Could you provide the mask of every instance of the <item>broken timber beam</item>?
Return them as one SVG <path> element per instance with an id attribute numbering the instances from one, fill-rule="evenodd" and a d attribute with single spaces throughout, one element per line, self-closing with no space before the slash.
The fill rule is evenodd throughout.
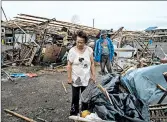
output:
<path id="1" fill-rule="evenodd" d="M 66 24 L 72 26 L 79 26 L 79 27 L 84 29 L 85 28 L 91 29 L 94 30 L 100 30 L 92 27 L 91 27 L 83 25 L 79 25 L 68 22 L 56 20 L 55 21 L 61 24 Z M 30 17 L 28 18 L 38 19 L 39 21 L 39 19 L 44 21 L 49 20 L 49 18 L 36 16 L 25 14 L 17 14 L 21 17 L 25 17 L 23 18 Z"/>
<path id="2" fill-rule="evenodd" d="M 9 65 L 13 63 L 23 61 L 23 60 L 26 61 L 30 59 L 31 58 L 27 58 L 27 59 L 16 60 L 12 62 L 5 63 L 3 64 L 4 66 Z"/>
<path id="3" fill-rule="evenodd" d="M 37 51 L 37 47 L 35 46 L 34 45 L 33 49 L 30 59 L 27 63 L 26 65 L 31 65 L 32 62 Z"/>
<path id="4" fill-rule="evenodd" d="M 33 50 L 33 47 L 31 47 L 29 51 L 25 56 L 21 63 L 19 64 L 22 65 L 24 61 L 24 59 L 25 59 L 30 55 Z"/>
<path id="5" fill-rule="evenodd" d="M 9 78 L 11 81 L 14 81 L 12 77 L 6 72 L 2 69 L 0 70 L 5 73 Z"/>
<path id="6" fill-rule="evenodd" d="M 118 48 L 116 49 L 115 50 L 115 51 L 124 52 L 134 52 L 136 50 L 134 49 L 126 49 L 122 48 Z"/>
<path id="7" fill-rule="evenodd" d="M 7 109 L 4 109 L 4 111 L 15 116 L 25 120 L 28 122 L 37 122 L 34 120 L 19 114 L 15 112 L 11 111 Z"/>
<path id="8" fill-rule="evenodd" d="M 66 94 L 67 94 L 67 90 L 62 80 L 62 84 Z"/>

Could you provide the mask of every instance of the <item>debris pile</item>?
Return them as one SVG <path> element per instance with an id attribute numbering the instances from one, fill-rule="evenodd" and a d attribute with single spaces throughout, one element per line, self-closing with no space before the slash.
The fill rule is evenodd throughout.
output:
<path id="1" fill-rule="evenodd" d="M 66 57 L 70 48 L 75 45 L 75 32 L 80 29 L 84 30 L 88 35 L 90 38 L 95 37 L 99 33 L 99 29 L 94 28 L 86 26 L 80 25 L 75 24 L 67 22 L 59 21 L 54 18 L 52 19 L 30 15 L 24 14 L 19 14 L 14 20 L 6 21 L 7 22 L 2 21 L 2 26 L 5 31 L 3 35 L 3 42 L 4 42 L 2 46 L 6 45 L 12 47 L 12 48 L 4 50 L 3 53 L 2 66 L 6 66 L 11 65 L 14 63 L 16 65 L 22 65 L 31 66 L 31 64 L 41 64 L 48 65 L 48 66 L 53 63 L 56 63 L 56 65 L 64 64 L 68 63 L 66 61 Z M 12 45 L 8 45 L 7 40 L 11 39 L 10 44 Z"/>
<path id="2" fill-rule="evenodd" d="M 66 58 L 68 51 L 71 47 L 75 45 L 75 32 L 80 29 L 84 30 L 88 34 L 89 38 L 88 45 L 94 48 L 95 42 L 98 38 L 100 34 L 100 29 L 95 28 L 76 24 L 68 22 L 60 21 L 54 18 L 51 19 L 43 17 L 36 16 L 25 14 L 18 14 L 14 20 L 4 21 L 2 22 L 2 26 L 4 30 L 2 36 L 3 40 L 3 44 L 8 44 L 6 45 L 12 44 L 13 48 L 9 50 L 4 51 L 2 62 L 5 66 L 15 63 L 18 65 L 22 65 L 31 66 L 31 63 L 36 64 L 42 64 L 50 66 L 52 63 L 56 63 L 56 66 L 60 64 L 67 64 Z M 118 70 L 128 67 L 122 65 L 121 61 L 123 56 L 125 64 L 129 64 L 124 58 L 129 58 L 136 63 L 137 61 L 139 67 L 149 66 L 155 63 L 158 64 L 158 62 L 153 60 L 158 57 L 155 53 L 158 46 L 153 47 L 153 46 L 150 47 L 155 40 L 160 33 L 155 31 L 151 32 L 147 30 L 143 31 L 127 31 L 124 27 L 120 27 L 116 32 L 112 30 L 114 29 L 108 30 L 108 35 L 113 41 L 115 51 L 115 55 L 114 66 Z M 24 48 L 27 43 L 30 45 L 30 42 L 35 44 L 34 45 L 35 50 L 30 47 L 27 49 L 34 50 L 27 53 L 23 56 L 24 51 L 26 51 Z M 17 44 L 21 43 L 21 54 L 19 55 L 18 51 L 13 51 Z M 167 61 L 159 57 L 159 65 L 161 62 L 165 62 Z M 9 61 L 7 63 L 3 61 L 8 57 Z M 20 59 L 17 58 L 20 56 Z"/>
<path id="3" fill-rule="evenodd" d="M 116 74 L 109 74 L 103 77 L 100 83 L 96 83 L 90 82 L 87 88 L 82 92 L 81 97 L 81 101 L 88 104 L 89 106 L 87 111 L 97 114 L 97 117 L 99 117 L 105 122 L 109 121 L 130 122 L 136 122 L 163 121 L 165 122 L 167 119 L 166 114 L 167 116 L 166 107 L 166 99 L 165 98 L 167 94 L 167 90 L 164 88 L 167 88 L 166 74 L 167 64 L 163 64 L 161 65 L 151 66 L 143 68 L 135 69 L 130 71 L 123 76 Z M 86 115 L 77 119 L 73 116 L 68 118 L 75 120 L 91 121 L 91 119 L 83 119 L 91 114 Z M 155 105 L 158 103 L 160 105 Z"/>
<path id="4" fill-rule="evenodd" d="M 81 113 L 82 117 L 70 117 L 71 119 L 83 121 L 99 121 L 101 122 L 106 120 L 124 122 L 128 122 L 130 121 L 139 122 L 149 121 L 157 118 L 160 122 L 163 118 L 166 122 L 166 112 L 161 111 L 162 115 L 158 114 L 155 117 L 154 110 L 160 110 L 159 106 L 149 106 L 156 103 L 161 104 L 167 95 L 167 80 L 167 72 L 167 55 L 166 53 L 160 44 L 152 45 L 153 42 L 157 42 L 158 38 L 160 43 L 162 38 L 165 43 L 167 35 L 162 36 L 154 30 L 152 31 L 128 31 L 121 27 L 117 31 L 109 30 L 107 36 L 111 39 L 114 46 L 114 58 L 112 62 L 114 74 L 109 74 L 105 76 L 106 78 L 102 79 L 98 85 L 91 82 L 81 96 L 81 101 L 89 104 L 89 109 Z M 60 21 L 54 18 L 51 19 L 47 18 L 24 14 L 18 14 L 18 16 L 13 20 L 2 22 L 3 31 L 2 34 L 2 47 L 1 62 L 2 66 L 22 66 L 20 65 L 31 66 L 38 65 L 47 66 L 46 70 L 54 72 L 54 67 L 58 73 L 66 72 L 66 67 L 62 67 L 67 64 L 67 57 L 69 49 L 75 45 L 75 35 L 77 30 L 82 29 L 89 35 L 88 45 L 94 49 L 94 45 L 99 37 L 100 29 L 67 22 Z M 33 73 L 19 73 L 9 74 L 3 70 L 2 71 L 12 82 L 14 77 L 35 77 L 39 75 Z M 63 81 L 62 84 L 66 94 L 68 92 Z M 19 116 L 28 120 L 29 119 L 15 113 L 12 114 Z M 6 112 L 11 113 L 11 111 L 6 110 Z M 164 105 L 164 109 L 166 110 L 166 105 Z M 157 116 L 163 116 L 158 118 Z"/>
<path id="5" fill-rule="evenodd" d="M 101 119 L 111 121 L 122 121 L 126 122 L 131 121 L 143 121 L 143 122 L 149 119 L 147 116 L 149 113 L 148 108 L 147 110 L 145 102 L 142 101 L 134 96 L 129 94 L 130 93 L 125 93 L 119 89 L 120 82 L 119 78 L 120 79 L 119 75 L 108 75 L 101 83 L 101 88 L 98 87 L 94 84 L 89 84 L 88 88 L 82 93 L 82 101 L 85 103 L 89 103 L 89 111 L 91 111 L 93 113 L 97 113 L 97 114 Z"/>

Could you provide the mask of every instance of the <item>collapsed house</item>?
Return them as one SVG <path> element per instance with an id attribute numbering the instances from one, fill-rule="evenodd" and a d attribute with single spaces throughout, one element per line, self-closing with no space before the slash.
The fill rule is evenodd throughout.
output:
<path id="1" fill-rule="evenodd" d="M 7 51 L 3 51 L 3 65 L 7 66 L 8 65 L 13 63 L 17 63 L 20 65 L 24 64 L 28 66 L 32 64 L 32 62 L 34 63 L 38 63 L 43 62 L 50 63 L 61 62 L 61 60 L 65 54 L 67 50 L 71 48 L 75 43 L 74 42 L 74 35 L 77 30 L 81 29 L 85 31 L 88 35 L 91 39 L 91 37 L 95 37 L 99 33 L 99 29 L 94 28 L 86 26 L 74 24 L 72 23 L 60 21 L 56 20 L 55 18 L 51 19 L 29 15 L 23 14 L 19 14 L 14 20 L 6 21 L 7 22 L 2 22 L 3 32 L 3 36 L 2 40 L 3 44 L 7 45 L 11 48 L 5 50 Z"/>
<path id="2" fill-rule="evenodd" d="M 114 46 L 115 50 L 115 54 L 113 64 L 114 71 L 115 71 L 122 76 L 120 80 L 120 75 L 116 76 L 109 76 L 107 80 L 102 80 L 101 85 L 107 89 L 110 97 L 106 98 L 105 94 L 102 93 L 97 86 L 93 86 L 92 92 L 84 91 L 82 100 L 85 102 L 90 102 L 92 105 L 90 109 L 91 112 L 96 112 L 100 118 L 105 120 L 130 121 L 149 121 L 149 113 L 148 104 L 153 103 L 154 100 L 159 100 L 155 102 L 160 103 L 164 100 L 163 96 L 167 93 L 165 89 L 156 89 L 160 79 L 160 85 L 166 87 L 166 82 L 163 77 L 162 73 L 166 71 L 166 65 L 147 67 L 148 66 L 160 64 L 165 62 L 167 60 L 162 60 L 166 55 L 164 52 L 164 56 L 160 57 L 156 53 L 156 46 L 151 46 L 150 40 L 153 40 L 153 42 L 162 41 L 166 42 L 164 38 L 167 35 L 164 29 L 156 29 L 149 31 L 127 31 L 122 27 L 116 31 L 111 30 L 108 36 L 112 39 Z M 66 64 L 66 58 L 68 50 L 74 45 L 74 36 L 76 31 L 80 29 L 84 30 L 89 36 L 89 44 L 93 48 L 95 41 L 98 37 L 100 30 L 95 28 L 90 27 L 56 20 L 55 18 L 51 19 L 29 15 L 23 14 L 19 14 L 15 19 L 6 22 L 2 22 L 2 57 L 2 66 L 19 65 L 23 65 L 30 66 L 33 64 L 42 64 L 46 65 L 53 64 L 57 65 Z M 126 88 L 128 92 L 121 91 L 118 87 L 118 83 L 122 85 Z M 164 35 L 162 36 L 156 31 L 163 31 Z M 165 119 L 166 114 L 165 112 L 163 117 L 159 117 L 159 119 Z M 151 112 L 152 117 L 157 118 L 157 116 L 154 116 L 155 112 Z M 93 94 L 92 96 L 87 95 L 88 93 Z M 151 80 L 156 80 L 156 84 Z M 147 77 L 143 77 L 143 75 L 147 75 Z M 152 69 L 155 72 L 151 72 Z M 158 74 L 158 77 L 154 77 Z M 161 91 L 165 91 L 165 94 Z M 158 97 L 163 99 L 157 99 Z M 111 100 L 107 98 L 113 98 Z M 158 110 L 153 108 L 152 110 Z M 145 88 L 145 91 L 142 89 Z M 91 86 L 87 88 L 89 89 Z"/>
<path id="3" fill-rule="evenodd" d="M 2 22 L 2 44 L 8 45 L 8 49 L 4 49 L 7 51 L 3 51 L 2 57 L 3 61 L 2 61 L 4 66 L 10 65 L 14 63 L 21 65 L 23 64 L 28 66 L 32 64 L 37 64 L 41 63 L 42 64 L 59 63 L 66 62 L 67 51 L 75 44 L 74 39 L 74 35 L 77 30 L 81 29 L 85 31 L 89 36 L 89 40 L 88 45 L 94 48 L 95 41 L 97 40 L 100 33 L 100 29 L 95 28 L 71 23 L 57 20 L 55 18 L 51 19 L 47 18 L 24 14 L 18 14 L 18 16 L 14 17 L 16 19 L 4 22 Z M 166 35 L 165 29 L 159 29 L 148 31 L 149 30 L 141 31 L 127 31 L 122 27 L 116 31 L 108 30 L 108 35 L 113 41 L 114 46 L 115 50 L 115 55 L 116 59 L 115 62 L 118 67 L 124 68 L 120 62 L 122 62 L 122 58 L 135 59 L 139 62 L 139 60 L 146 56 L 149 61 L 155 56 L 155 47 L 150 47 L 150 40 L 153 40 L 153 42 L 156 42 L 160 30 L 165 34 L 162 38 Z M 159 57 L 164 58 L 164 55 Z M 2 46 L 3 49 L 6 46 Z M 28 52 L 27 50 L 32 50 Z"/>
<path id="4" fill-rule="evenodd" d="M 155 42 L 159 42 L 159 41 L 163 42 L 167 42 L 167 27 L 150 27 L 144 30 L 146 31 L 146 32 L 150 34 L 156 33 L 154 34 L 157 36 L 153 36 Z"/>

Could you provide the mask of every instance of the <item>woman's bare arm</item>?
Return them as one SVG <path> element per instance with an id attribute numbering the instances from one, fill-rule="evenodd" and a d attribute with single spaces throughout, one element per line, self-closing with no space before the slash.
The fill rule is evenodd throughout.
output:
<path id="1" fill-rule="evenodd" d="M 67 69 L 68 79 L 68 83 L 71 84 L 72 82 L 72 64 L 69 60 L 68 62 Z"/>
<path id="2" fill-rule="evenodd" d="M 96 81 L 95 80 L 95 67 L 94 62 L 93 53 L 90 58 L 91 62 L 91 76 L 92 80 Z"/>

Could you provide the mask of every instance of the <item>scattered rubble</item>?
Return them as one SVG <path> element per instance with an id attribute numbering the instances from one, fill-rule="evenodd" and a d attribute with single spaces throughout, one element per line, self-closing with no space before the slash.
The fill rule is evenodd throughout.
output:
<path id="1" fill-rule="evenodd" d="M 167 30 L 159 28 L 152 30 L 147 29 L 144 31 L 127 31 L 122 27 L 115 31 L 108 29 L 108 36 L 112 39 L 115 51 L 114 59 L 112 63 L 114 73 L 118 74 L 121 79 L 116 78 L 123 84 L 118 86 L 119 93 L 116 93 L 111 89 L 113 84 L 106 89 L 104 84 L 96 86 L 96 89 L 101 97 L 101 98 L 93 99 L 97 106 L 92 106 L 93 112 L 97 112 L 97 114 L 100 118 L 116 120 L 119 118 L 123 120 L 126 119 L 131 119 L 144 121 L 150 119 L 144 115 L 142 109 L 151 114 L 150 115 L 151 119 L 156 119 L 160 115 L 159 120 L 166 120 L 164 111 L 159 112 L 160 114 L 155 115 L 155 111 L 163 109 L 166 110 L 166 105 L 162 104 L 163 101 L 167 95 L 165 80 L 167 72 L 166 68 L 167 58 L 166 46 L 161 45 L 162 42 L 166 42 L 167 34 L 163 32 Z M 2 33 L 2 47 L 1 60 L 2 68 L 7 67 L 15 67 L 26 66 L 33 69 L 35 66 L 39 65 L 43 68 L 37 73 L 35 70 L 22 72 L 16 71 L 12 71 L 6 72 L 5 69 L 1 69 L 2 74 L 12 81 L 15 81 L 15 77 L 41 78 L 37 77 L 40 73 L 44 75 L 51 73 L 57 73 L 63 77 L 63 73 L 67 71 L 66 65 L 67 63 L 67 57 L 69 49 L 75 45 L 75 32 L 80 29 L 84 30 L 88 34 L 89 38 L 88 45 L 94 49 L 95 41 L 97 40 L 100 33 L 100 29 L 56 20 L 55 18 L 51 19 L 47 18 L 24 14 L 19 14 L 14 20 L 10 20 L 5 22 L 3 21 L 1 26 L 4 31 Z M 66 95 L 68 93 L 68 89 L 65 83 L 57 77 L 56 81 L 55 87 L 58 83 L 58 88 L 57 92 L 60 92 L 58 96 L 60 101 L 59 105 L 63 104 L 62 93 L 59 89 L 64 90 Z M 158 97 L 155 95 L 161 96 L 152 106 L 145 106 L 151 109 L 142 108 L 146 102 L 152 103 L 153 98 L 145 97 L 152 93 L 154 100 Z M 125 103 L 131 102 L 133 111 L 124 111 L 119 107 L 125 107 L 125 104 L 118 103 L 122 100 Z M 100 106 L 98 109 L 98 99 L 102 99 L 105 104 L 105 109 L 101 110 L 105 113 L 100 113 Z M 9 110 L 4 110 L 29 121 L 35 121 L 20 115 Z M 51 91 L 44 89 L 45 91 L 38 89 L 38 92 L 43 92 L 39 95 L 48 95 Z M 80 120 L 85 121 L 89 121 L 88 118 L 76 118 L 75 116 L 70 118 L 78 121 Z M 51 107 L 41 111 L 53 111 L 57 113 L 57 109 Z M 37 83 L 45 83 L 42 87 L 50 89 L 47 87 L 48 82 L 42 80 Z M 45 121 L 50 120 L 37 117 L 36 120 Z M 135 107 L 138 102 L 144 103 L 139 107 Z M 118 109 L 107 110 L 107 107 L 112 108 L 113 106 Z M 36 94 L 36 89 L 35 87 L 31 93 L 32 94 Z M 148 75 L 144 78 L 141 76 L 143 73 Z M 47 100 L 43 102 L 48 103 L 53 99 Z M 71 101 L 67 98 L 65 100 L 67 103 Z M 133 117 L 129 114 L 133 112 L 135 117 Z M 132 109 L 127 104 L 126 108 Z M 154 70 L 154 76 L 150 69 Z M 49 86 L 54 90 L 53 85 Z M 18 84 L 16 81 L 15 83 L 16 87 Z M 162 69 L 164 70 L 158 75 Z M 113 110 L 116 114 L 113 115 Z M 37 86 L 40 84 L 34 84 Z M 141 89 L 145 87 L 145 90 Z M 159 103 L 159 105 L 153 105 Z M 57 118 L 54 119 L 56 122 Z M 112 92 L 116 94 L 113 95 Z M 114 117 L 119 116 L 118 118 Z M 145 84 L 145 86 L 141 85 Z"/>
<path id="2" fill-rule="evenodd" d="M 4 30 L 3 36 L 4 44 L 9 46 L 7 42 L 8 39 L 11 38 L 11 44 L 15 46 L 2 51 L 2 66 L 8 66 L 12 65 L 14 66 L 21 65 L 32 66 L 36 64 L 47 65 L 55 64 L 55 66 L 63 64 L 66 65 L 67 61 L 66 62 L 66 57 L 70 48 L 75 45 L 74 39 L 75 32 L 79 29 L 83 29 L 89 36 L 89 40 L 88 45 L 93 48 L 96 40 L 100 32 L 100 29 L 98 29 L 86 26 L 73 24 L 68 22 L 59 21 L 55 19 L 49 19 L 47 18 L 24 14 L 19 14 L 14 20 L 6 21 L 2 21 L 2 26 Z M 154 33 L 149 31 L 130 31 L 124 30 L 124 27 L 122 27 L 116 31 L 108 31 L 108 35 L 113 41 L 114 46 L 115 50 L 116 64 L 119 68 L 116 70 L 120 69 L 120 65 L 117 63 L 120 58 L 123 57 L 134 59 L 143 66 L 150 66 L 148 65 L 155 56 L 155 49 L 153 50 L 149 48 L 150 44 L 150 40 L 156 41 L 154 39 L 160 33 L 160 29 L 156 34 L 156 30 Z M 143 64 L 142 58 L 146 58 L 151 61 Z M 12 37 L 6 37 L 5 34 L 12 34 Z M 166 59 L 161 59 L 161 63 L 166 62 Z"/>

